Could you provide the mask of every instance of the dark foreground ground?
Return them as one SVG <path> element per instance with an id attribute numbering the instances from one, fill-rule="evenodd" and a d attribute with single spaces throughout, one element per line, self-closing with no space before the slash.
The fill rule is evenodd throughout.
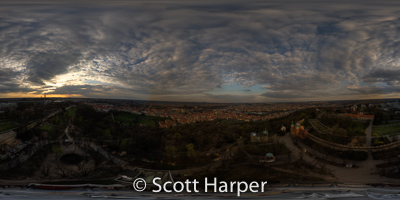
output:
<path id="1" fill-rule="evenodd" d="M 283 187 L 269 188 L 265 193 L 246 193 L 238 197 L 233 193 L 208 193 L 182 194 L 174 193 L 170 194 L 164 193 L 155 194 L 150 191 L 141 193 L 132 191 L 97 190 L 95 189 L 69 190 L 65 191 L 59 190 L 42 190 L 25 188 L 23 189 L 12 188 L 4 189 L 0 189 L 0 199 L 39 199 L 54 199 L 69 200 L 100 199 L 190 199 L 259 199 L 336 199 L 345 200 L 349 199 L 353 200 L 364 199 L 400 199 L 400 188 L 389 188 L 349 186 L 332 186 L 330 187 Z"/>

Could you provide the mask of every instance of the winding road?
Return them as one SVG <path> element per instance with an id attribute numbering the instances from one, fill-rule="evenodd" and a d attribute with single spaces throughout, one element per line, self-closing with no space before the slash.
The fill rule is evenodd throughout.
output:
<path id="1" fill-rule="evenodd" d="M 319 163 L 320 163 L 332 173 L 336 178 L 338 183 L 355 184 L 378 183 L 392 183 L 396 184 L 400 183 L 400 180 L 391 178 L 383 177 L 379 175 L 376 166 L 377 164 L 381 164 L 385 162 L 384 160 L 374 160 L 370 152 L 366 161 L 351 161 L 325 155 L 318 151 L 311 148 L 303 143 L 299 139 L 297 143 L 303 149 L 300 149 L 294 144 L 293 139 L 290 135 L 290 133 L 286 133 L 285 135 L 281 137 L 281 141 L 291 150 L 293 155 L 299 157 L 298 155 L 301 155 L 303 160 L 313 165 Z M 319 161 L 315 159 L 317 157 L 340 164 L 343 163 L 353 163 L 359 168 L 353 168 L 339 167 L 334 165 L 328 164 L 323 164 Z M 313 157 L 306 153 L 304 153 L 304 149 L 308 152 L 314 156 Z"/>

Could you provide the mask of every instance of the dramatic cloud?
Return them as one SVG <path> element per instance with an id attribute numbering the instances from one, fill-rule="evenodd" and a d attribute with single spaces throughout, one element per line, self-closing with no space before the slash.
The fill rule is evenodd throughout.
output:
<path id="1" fill-rule="evenodd" d="M 49 1 L 0 2 L 0 95 L 9 93 L 38 95 L 49 94 L 78 95 L 86 97 L 121 98 L 155 100 L 237 102 L 293 101 L 362 98 L 400 97 L 400 33 L 400 4 L 393 1 L 372 2 L 363 1 L 363 5 L 356 1 L 283 1 L 157 1 L 117 1 L 107 2 L 87 0 L 79 3 L 64 3 Z"/>
<path id="2" fill-rule="evenodd" d="M 373 71 L 363 77 L 363 80 L 366 82 L 385 82 L 389 84 L 393 82 L 397 82 L 400 81 L 400 69 L 395 70 L 387 69 L 379 69 L 374 71 Z"/>

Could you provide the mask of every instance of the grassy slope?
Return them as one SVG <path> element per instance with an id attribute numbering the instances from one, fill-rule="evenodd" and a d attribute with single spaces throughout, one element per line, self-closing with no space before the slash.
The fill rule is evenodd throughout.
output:
<path id="1" fill-rule="evenodd" d="M 1 124 L 0 125 L 0 132 L 6 131 L 14 128 L 17 126 L 14 122 L 6 122 Z"/>
<path id="2" fill-rule="evenodd" d="M 400 125 L 395 125 L 397 126 L 390 126 L 384 127 L 386 126 L 378 127 L 373 127 L 372 130 L 373 135 L 374 133 L 380 135 L 382 135 L 395 134 L 400 132 Z"/>

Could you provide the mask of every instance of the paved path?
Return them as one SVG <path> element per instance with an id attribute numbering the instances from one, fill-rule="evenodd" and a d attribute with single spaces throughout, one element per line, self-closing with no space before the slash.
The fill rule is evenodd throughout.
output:
<path id="1" fill-rule="evenodd" d="M 365 129 L 366 141 L 366 147 L 371 147 L 371 138 L 372 126 L 372 122 L 371 120 L 369 126 Z"/>
<path id="2" fill-rule="evenodd" d="M 304 150 L 308 151 L 307 149 L 303 148 L 304 149 L 299 149 L 294 143 L 293 139 L 289 133 L 286 133 L 285 135 L 279 138 L 281 142 L 283 142 L 286 146 L 292 153 L 291 155 L 294 157 L 291 159 L 295 161 L 301 159 L 310 164 L 316 164 L 320 162 L 316 160 L 316 159 L 306 154 Z"/>
<path id="3" fill-rule="evenodd" d="M 105 157 L 105 158 L 110 160 L 119 166 L 124 167 L 130 164 L 128 162 L 118 158 L 112 155 L 99 146 L 95 145 L 94 143 L 90 143 L 90 147 L 91 147 L 96 151 L 97 151 Z"/>
<path id="4" fill-rule="evenodd" d="M 324 166 L 333 174 L 334 174 L 338 182 L 349 184 L 372 183 L 400 183 L 400 179 L 394 179 L 380 176 L 377 172 L 376 165 L 386 161 L 380 160 L 374 160 L 371 154 L 369 153 L 368 159 L 364 161 L 351 161 L 325 155 L 321 153 L 316 150 L 312 149 L 300 141 L 298 143 L 301 149 L 298 148 L 294 143 L 292 138 L 289 133 L 288 133 L 281 137 L 281 141 L 291 150 L 293 155 L 298 157 L 301 156 L 304 161 L 310 164 L 321 163 L 308 154 L 304 154 L 304 149 L 309 152 L 313 155 L 324 159 L 338 163 L 338 164 L 351 162 L 358 166 L 358 168 L 350 168 L 335 166 L 336 165 L 324 164 Z"/>
<path id="5" fill-rule="evenodd" d="M 71 122 L 75 116 L 75 113 L 72 118 L 69 120 L 69 124 L 65 130 L 65 134 L 67 135 L 69 142 L 73 142 L 73 138 L 69 135 L 69 130 L 71 126 Z"/>

